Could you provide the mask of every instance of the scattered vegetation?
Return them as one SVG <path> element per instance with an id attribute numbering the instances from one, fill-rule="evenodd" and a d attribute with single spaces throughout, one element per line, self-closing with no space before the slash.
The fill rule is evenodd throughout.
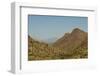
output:
<path id="1" fill-rule="evenodd" d="M 82 37 L 84 39 L 79 39 L 79 36 L 76 40 L 76 41 L 75 43 L 75 38 L 72 38 L 74 36 L 74 37 L 77 35 L 75 35 L 77 33 L 74 33 L 74 35 L 72 36 L 68 36 L 71 34 L 66 34 L 68 35 L 61 38 L 61 39 L 57 41 L 57 43 L 50 45 L 52 44 L 49 44 L 42 42 L 37 41 L 33 39 L 29 36 L 28 37 L 28 59 L 29 61 L 34 60 L 44 60 L 59 59 L 75 59 L 84 58 L 88 58 L 88 52 L 87 41 L 88 43 L 87 39 L 87 35 L 85 32 L 84 38 Z M 82 34 L 83 37 L 83 33 L 84 32 L 80 33 L 80 30 L 78 34 Z M 69 44 L 65 44 L 65 41 L 66 43 L 69 42 Z M 67 40 L 69 41 L 66 42 L 66 40 Z"/>

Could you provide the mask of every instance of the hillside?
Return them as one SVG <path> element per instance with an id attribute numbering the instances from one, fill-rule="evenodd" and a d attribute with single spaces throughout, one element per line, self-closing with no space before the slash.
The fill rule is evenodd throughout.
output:
<path id="1" fill-rule="evenodd" d="M 28 60 L 42 60 L 57 59 L 70 59 L 74 58 L 72 59 L 76 58 L 74 59 L 79 58 L 87 58 L 88 56 L 88 46 L 87 48 L 88 44 L 88 35 L 87 33 L 83 31 L 78 28 L 76 28 L 70 33 L 65 33 L 64 36 L 57 40 L 56 41 L 56 42 L 51 45 L 52 44 L 43 43 L 45 42 L 40 42 L 35 40 L 29 36 L 28 37 Z"/>
<path id="2" fill-rule="evenodd" d="M 42 60 L 55 59 L 59 59 L 59 55 L 62 51 L 62 50 L 56 47 L 56 48 L 51 45 L 47 44 L 42 42 L 36 41 L 29 36 L 28 35 L 29 40 L 28 38 L 28 60 Z"/>
<path id="3" fill-rule="evenodd" d="M 81 48 L 79 51 L 84 48 L 83 47 L 83 46 L 87 48 L 88 44 L 87 46 L 88 42 L 88 38 L 86 37 L 88 37 L 87 33 L 77 28 L 75 28 L 71 33 L 67 33 L 61 38 L 56 41 L 53 45 L 53 46 L 58 47 L 63 49 L 65 53 L 70 54 L 71 54 L 77 50 L 75 49 Z"/>

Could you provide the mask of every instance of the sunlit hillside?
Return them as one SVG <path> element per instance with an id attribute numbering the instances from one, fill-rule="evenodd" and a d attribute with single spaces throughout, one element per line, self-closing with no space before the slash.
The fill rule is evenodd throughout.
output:
<path id="1" fill-rule="evenodd" d="M 77 28 L 73 29 L 71 33 L 65 33 L 64 36 L 57 40 L 52 44 L 50 44 L 43 42 L 36 41 L 35 39 L 29 36 L 28 37 L 28 59 L 29 61 L 34 60 L 45 60 L 60 59 L 75 59 L 84 58 L 88 58 L 88 46 L 87 48 L 88 44 L 88 36 L 87 32 L 85 32 Z"/>

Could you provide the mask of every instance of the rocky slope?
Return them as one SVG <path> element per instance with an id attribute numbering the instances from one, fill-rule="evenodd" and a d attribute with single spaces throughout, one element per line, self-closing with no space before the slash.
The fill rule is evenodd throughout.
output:
<path id="1" fill-rule="evenodd" d="M 65 33 L 64 36 L 59 39 L 54 43 L 51 45 L 50 43 L 50 45 L 46 43 L 37 41 L 33 39 L 29 36 L 28 37 L 28 60 L 41 60 L 56 59 L 69 59 L 76 58 L 74 59 L 79 58 L 87 58 L 88 56 L 88 46 L 87 48 L 88 44 L 88 35 L 87 33 L 83 31 L 78 28 L 76 28 L 70 33 Z"/>

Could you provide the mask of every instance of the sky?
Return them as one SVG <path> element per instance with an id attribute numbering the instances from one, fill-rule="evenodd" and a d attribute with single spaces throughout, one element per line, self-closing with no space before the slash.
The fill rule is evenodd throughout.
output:
<path id="1" fill-rule="evenodd" d="M 28 33 L 33 39 L 37 39 L 44 40 L 52 38 L 58 38 L 62 37 L 65 33 L 70 32 L 75 28 L 79 28 L 86 32 L 88 31 L 88 18 L 86 17 L 72 16 L 52 16 L 48 15 L 50 16 L 42 15 L 28 15 Z"/>

